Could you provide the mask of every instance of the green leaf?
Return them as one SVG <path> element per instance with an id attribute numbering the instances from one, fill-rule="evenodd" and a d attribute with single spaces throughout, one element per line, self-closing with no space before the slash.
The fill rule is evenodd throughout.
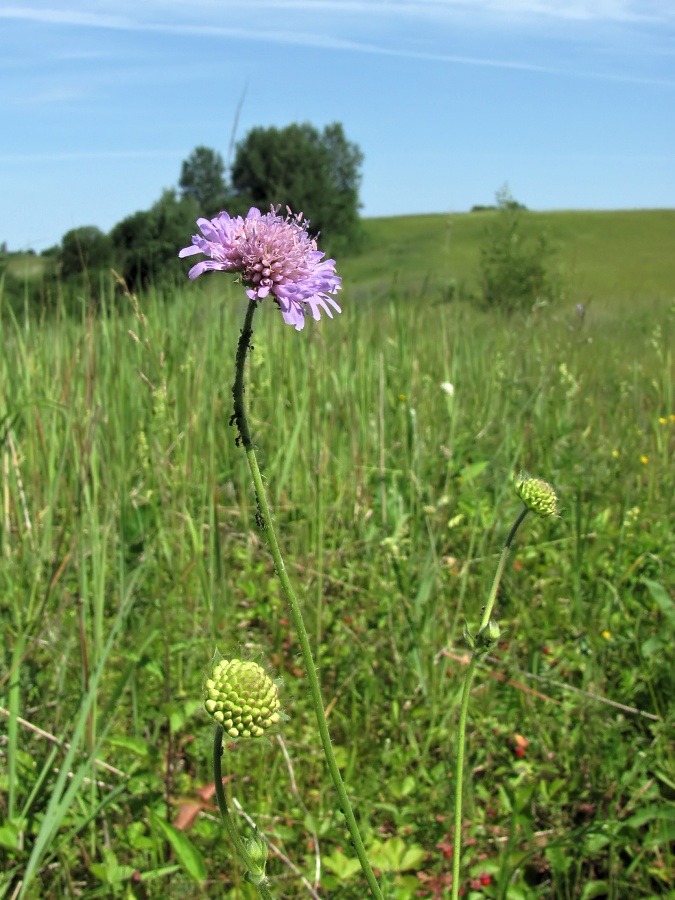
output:
<path id="1" fill-rule="evenodd" d="M 390 794 L 397 799 L 410 795 L 415 789 L 417 782 L 416 777 L 409 775 L 399 782 L 393 782 L 390 787 Z"/>
<path id="2" fill-rule="evenodd" d="M 581 897 L 581 900 L 592 900 L 592 898 L 609 895 L 609 889 L 608 884 L 605 880 L 588 881 L 584 887 Z"/>
<path id="3" fill-rule="evenodd" d="M 502 785 L 498 784 L 497 788 L 500 798 L 503 809 L 510 813 L 513 808 L 511 799 L 508 793 Z"/>
<path id="4" fill-rule="evenodd" d="M 19 846 L 19 829 L 15 823 L 11 822 L 7 822 L 0 827 L 0 846 L 4 847 L 10 850 L 16 850 Z"/>
<path id="5" fill-rule="evenodd" d="M 644 641 L 641 647 L 641 652 L 644 657 L 648 658 L 654 654 L 660 652 L 663 646 L 663 642 L 659 636 L 652 636 Z"/>
<path id="6" fill-rule="evenodd" d="M 191 699 L 179 705 L 176 705 L 169 709 L 168 714 L 170 721 L 172 732 L 180 731 L 188 720 L 194 715 L 197 710 L 201 708 L 203 700 L 199 699 Z"/>
<path id="7" fill-rule="evenodd" d="M 99 864 L 95 863 L 90 866 L 90 871 L 102 882 L 109 885 L 119 884 L 128 881 L 133 875 L 136 870 L 134 866 L 121 864 L 119 863 L 115 854 L 110 848 L 104 848 L 102 852 L 103 862 Z"/>
<path id="8" fill-rule="evenodd" d="M 545 849 L 545 854 L 550 863 L 552 869 L 555 874 L 563 874 L 568 871 L 573 861 L 563 848 L 557 845 L 550 845 Z"/>
<path id="9" fill-rule="evenodd" d="M 661 770 L 657 769 L 654 769 L 654 775 L 661 781 L 673 790 L 675 790 L 675 782 Z"/>
<path id="10" fill-rule="evenodd" d="M 147 741 L 131 736 L 118 734 L 108 738 L 106 744 L 110 747 L 118 749 L 126 750 L 141 758 L 146 758 L 149 754 L 149 747 Z"/>
<path id="11" fill-rule="evenodd" d="M 482 474 L 484 470 L 488 467 L 490 461 L 484 460 L 466 465 L 461 471 L 460 476 L 465 480 L 470 481 Z"/>
<path id="12" fill-rule="evenodd" d="M 675 629 L 675 604 L 664 587 L 657 582 L 644 578 L 643 582 L 647 588 L 653 600 L 669 623 Z"/>
<path id="13" fill-rule="evenodd" d="M 592 856 L 595 856 L 609 844 L 610 840 L 607 835 L 600 833 L 590 834 L 585 843 L 585 852 Z"/>
<path id="14" fill-rule="evenodd" d="M 178 861 L 186 873 L 198 884 L 204 881 L 207 874 L 206 865 L 200 852 L 187 836 L 168 823 L 153 815 L 153 824 L 163 832 L 175 853 Z"/>
<path id="15" fill-rule="evenodd" d="M 332 855 L 323 857 L 323 865 L 342 879 L 347 879 L 353 876 L 360 868 L 359 859 L 349 858 L 339 850 L 335 850 Z"/>
<path id="16" fill-rule="evenodd" d="M 417 869 L 419 865 L 426 857 L 426 852 L 424 848 L 418 845 L 413 845 L 406 850 L 402 859 L 398 867 L 398 871 L 407 871 Z"/>
<path id="17" fill-rule="evenodd" d="M 654 804 L 639 810 L 624 823 L 631 827 L 636 828 L 640 827 L 650 821 L 654 820 L 675 821 L 675 808 L 662 806 L 655 804 Z"/>
<path id="18" fill-rule="evenodd" d="M 416 868 L 426 855 L 426 850 L 416 843 L 407 848 L 403 839 L 398 836 L 384 842 L 374 841 L 368 854 L 372 865 L 384 872 L 402 872 Z"/>

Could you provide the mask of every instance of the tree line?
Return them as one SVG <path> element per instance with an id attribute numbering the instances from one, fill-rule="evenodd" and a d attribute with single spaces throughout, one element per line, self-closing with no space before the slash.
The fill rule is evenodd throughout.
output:
<path id="1" fill-rule="evenodd" d="M 106 234 L 93 225 L 72 229 L 63 236 L 61 243 L 42 253 L 55 258 L 57 275 L 65 282 L 87 277 L 93 283 L 92 275 L 114 267 L 124 278 L 131 290 L 137 290 L 185 277 L 185 267 L 177 258 L 178 250 L 189 243 L 190 236 L 197 231 L 195 220 L 199 217 L 212 218 L 225 209 L 232 215 L 245 215 L 253 205 L 265 212 L 279 204 L 305 214 L 313 234 L 321 233 L 321 248 L 331 255 L 354 251 L 360 240 L 359 191 L 363 156 L 358 146 L 346 139 L 341 123 L 329 124 L 320 131 L 308 122 L 280 128 L 254 127 L 238 145 L 228 172 L 221 154 L 212 148 L 198 146 L 182 164 L 178 185 L 164 191 L 150 209 L 136 212 L 119 222 Z"/>
<path id="2" fill-rule="evenodd" d="M 310 219 L 310 231 L 321 236 L 321 249 L 333 257 L 357 250 L 361 239 L 359 190 L 363 156 L 357 145 L 347 140 L 341 123 L 330 124 L 320 131 L 307 122 L 281 128 L 253 128 L 237 146 L 232 165 L 227 168 L 219 151 L 198 145 L 182 164 L 177 187 L 166 189 L 150 209 L 136 212 L 116 224 L 108 234 L 91 225 L 68 230 L 59 244 L 41 253 L 52 260 L 50 265 L 43 267 L 40 281 L 11 278 L 6 244 L 0 244 L 0 290 L 14 308 L 36 301 L 45 309 L 54 303 L 58 281 L 75 286 L 86 285 L 86 296 L 94 298 L 102 278 L 114 267 L 132 291 L 184 281 L 187 268 L 177 255 L 197 230 L 196 218 L 213 218 L 223 209 L 234 215 L 245 215 L 252 205 L 264 212 L 279 204 Z M 527 310 L 559 300 L 564 290 L 557 271 L 556 254 L 545 233 L 528 226 L 528 210 L 504 188 L 497 192 L 495 205 L 473 207 L 471 213 L 487 214 L 487 222 L 480 245 L 479 295 L 453 282 L 446 299 L 465 299 L 510 313 Z M 77 293 L 70 291 L 71 299 L 77 302 Z"/>

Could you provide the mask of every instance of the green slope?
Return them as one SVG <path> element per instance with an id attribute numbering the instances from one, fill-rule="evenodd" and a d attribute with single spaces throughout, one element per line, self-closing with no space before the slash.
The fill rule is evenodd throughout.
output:
<path id="1" fill-rule="evenodd" d="M 524 214 L 526 228 L 536 233 L 545 231 L 556 250 L 563 278 L 575 300 L 604 299 L 634 300 L 675 297 L 675 210 L 637 210 L 633 211 L 592 211 L 528 212 Z M 490 211 L 463 214 L 396 217 L 364 220 L 365 246 L 360 256 L 340 261 L 340 269 L 345 279 L 345 286 L 358 285 L 358 291 L 384 291 L 396 284 L 405 292 L 422 293 L 427 286 L 445 286 L 454 280 L 474 290 L 478 289 L 479 256 L 486 229 L 496 214 Z"/>

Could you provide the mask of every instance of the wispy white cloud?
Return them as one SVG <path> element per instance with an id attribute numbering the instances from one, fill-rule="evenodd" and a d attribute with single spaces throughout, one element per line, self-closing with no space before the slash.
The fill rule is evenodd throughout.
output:
<path id="1" fill-rule="evenodd" d="M 0 18 L 12 19 L 37 22 L 45 24 L 88 26 L 99 28 L 122 28 L 131 26 L 131 21 L 124 16 L 110 15 L 99 12 L 90 13 L 84 10 L 72 9 L 60 9 L 40 7 L 33 7 L 1 6 L 0 11 Z"/>
<path id="2" fill-rule="evenodd" d="M 552 75 L 674 87 L 675 81 L 629 74 L 584 71 L 546 65 L 520 60 L 415 50 L 399 45 L 395 46 L 344 38 L 323 30 L 315 32 L 272 28 L 227 26 L 215 24 L 202 14 L 202 24 L 194 24 L 194 20 L 171 21 L 170 11 L 183 11 L 183 5 L 163 2 L 146 2 L 138 19 L 132 15 L 82 10 L 72 7 L 67 9 L 10 6 L 0 7 L 0 17 L 57 25 L 139 32 L 147 32 L 264 42 L 288 46 L 300 46 L 328 50 L 388 56 L 452 64 L 536 72 Z M 508 12 L 514 15 L 528 12 L 580 18 L 591 15 L 591 9 L 609 19 L 630 18 L 638 4 L 633 0 L 548 0 L 461 0 L 420 0 L 414 3 L 407 0 L 336 0 L 247 0 L 248 19 L 253 8 L 339 11 L 344 12 L 368 11 L 374 14 L 419 12 L 423 9 L 439 11 L 466 8 Z M 641 8 L 648 10 L 655 6 L 650 0 L 642 0 Z M 209 0 L 202 0 L 202 7 L 209 4 Z"/>
<path id="3" fill-rule="evenodd" d="M 393 9 L 406 7 L 410 11 L 419 10 L 449 13 L 459 10 L 472 11 L 479 14 L 494 13 L 509 17 L 540 17 L 594 21 L 628 21 L 673 19 L 673 14 L 661 0 L 420 0 L 414 3 L 409 0 L 387 0 L 386 5 Z M 362 6 L 372 8 L 373 4 L 364 0 Z M 294 0 L 279 0 L 279 2 L 294 2 Z"/>
<path id="4" fill-rule="evenodd" d="M 666 21 L 675 19 L 675 10 L 662 0 L 248 0 L 246 9 L 293 10 L 308 12 L 356 13 L 383 17 L 395 15 L 429 16 L 447 16 L 460 12 L 473 14 L 476 18 L 492 13 L 504 17 L 541 17 L 590 21 L 614 21 L 625 22 L 648 21 Z M 166 7 L 165 2 L 154 5 Z"/>
<path id="5" fill-rule="evenodd" d="M 385 19 L 396 17 L 419 17 L 450 18 L 457 14 L 470 17 L 478 23 L 490 16 L 519 19 L 555 19 L 608 22 L 675 22 L 675 6 L 665 0 L 247 0 L 245 6 L 228 8 L 227 15 L 233 21 L 238 15 L 250 21 L 256 11 L 287 13 L 293 11 L 306 15 L 333 14 L 337 17 L 355 16 Z M 148 0 L 140 7 L 129 0 L 101 0 L 93 11 L 89 0 L 72 0 L 66 8 L 43 5 L 5 5 L 0 7 L 0 17 L 37 21 L 45 23 L 117 28 L 132 28 L 140 15 L 146 25 L 166 23 L 168 17 L 175 23 L 193 21 L 192 11 L 186 9 L 184 4 L 163 0 Z M 223 0 L 201 0 L 200 15 L 204 21 L 211 11 L 223 18 Z"/>

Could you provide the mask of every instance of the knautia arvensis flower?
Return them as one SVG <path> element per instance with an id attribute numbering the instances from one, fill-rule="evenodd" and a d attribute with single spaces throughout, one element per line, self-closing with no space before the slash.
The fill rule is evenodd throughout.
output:
<path id="1" fill-rule="evenodd" d="M 205 709 L 232 739 L 261 737 L 271 727 L 281 720 L 278 686 L 269 676 L 261 665 L 251 660 L 221 658 L 215 663 L 210 677 L 205 681 Z"/>
<path id="2" fill-rule="evenodd" d="M 557 496 L 552 486 L 542 479 L 530 476 L 522 471 L 516 478 L 514 484 L 515 492 L 527 508 L 543 518 L 558 515 L 558 503 Z"/>
<path id="3" fill-rule="evenodd" d="M 341 285 L 341 278 L 335 274 L 334 259 L 323 260 L 324 253 L 317 249 L 316 241 L 307 232 L 308 222 L 301 214 L 293 215 L 288 207 L 286 218 L 278 214 L 279 206 L 264 215 L 256 208 L 251 208 L 245 218 L 238 216 L 233 218 L 225 211 L 212 220 L 201 218 L 196 221 L 203 235 L 193 235 L 192 244 L 179 252 L 181 258 L 200 253 L 211 258 L 199 262 L 189 270 L 189 279 L 195 279 L 204 272 L 216 270 L 239 273 L 249 299 L 261 300 L 271 294 L 281 310 L 284 321 L 299 330 L 303 329 L 305 312 L 310 311 L 315 320 L 320 320 L 320 307 L 332 318 L 332 309 L 341 313 L 341 307 L 328 295 L 337 293 Z"/>

